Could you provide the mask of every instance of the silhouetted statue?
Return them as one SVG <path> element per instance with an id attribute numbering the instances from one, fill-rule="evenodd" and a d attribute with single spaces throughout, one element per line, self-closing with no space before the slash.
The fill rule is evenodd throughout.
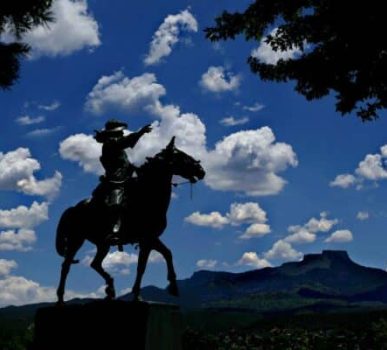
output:
<path id="1" fill-rule="evenodd" d="M 133 148 L 145 133 L 149 133 L 152 129 L 149 125 L 145 126 L 138 132 L 128 134 L 124 136 L 123 132 L 127 126 L 126 123 L 116 120 L 109 120 L 102 131 L 96 131 L 95 137 L 96 141 L 103 144 L 100 160 L 105 170 L 105 175 L 100 178 L 101 182 L 93 193 L 93 197 L 97 204 L 101 205 L 106 208 L 106 214 L 111 223 L 108 229 L 108 235 L 106 238 L 109 243 L 119 245 L 122 252 L 122 238 L 120 237 L 121 215 L 124 193 L 125 183 L 131 180 L 135 167 L 131 164 L 125 151 L 126 148 Z"/>
<path id="2" fill-rule="evenodd" d="M 168 290 L 170 294 L 177 296 L 178 292 L 171 251 L 162 243 L 159 237 L 164 231 L 167 225 L 166 215 L 171 197 L 172 177 L 177 174 L 193 183 L 204 178 L 205 172 L 199 162 L 175 147 L 175 137 L 173 137 L 167 147 L 148 160 L 136 171 L 138 177 L 123 183 L 124 195 L 122 202 L 122 213 L 120 229 L 120 243 L 125 244 L 139 243 L 139 255 L 136 278 L 132 290 L 135 301 L 139 298 L 141 282 L 150 252 L 156 249 L 165 259 L 167 264 L 169 285 Z M 73 207 L 68 208 L 62 215 L 58 225 L 56 239 L 56 249 L 59 255 L 65 257 L 62 265 L 60 281 L 57 291 L 58 303 L 63 303 L 66 279 L 72 264 L 79 261 L 74 260 L 76 254 L 86 239 L 93 243 L 97 246 L 97 252 L 90 266 L 104 278 L 107 285 L 105 291 L 108 299 L 113 299 L 115 295 L 114 283 L 113 278 L 102 268 L 102 262 L 109 250 L 111 243 L 106 238 L 111 229 L 112 221 L 107 218 L 106 207 L 98 205 L 98 201 L 92 200 L 83 200 Z"/>

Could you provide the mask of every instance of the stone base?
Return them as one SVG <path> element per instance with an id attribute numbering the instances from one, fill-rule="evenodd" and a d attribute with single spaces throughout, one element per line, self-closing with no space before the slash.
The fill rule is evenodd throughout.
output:
<path id="1" fill-rule="evenodd" d="M 33 344 L 30 350 L 44 350 L 67 349 L 71 350 L 102 349 L 159 350 L 181 350 L 182 318 L 178 306 L 170 304 L 165 304 L 146 302 L 102 301 L 96 301 L 82 305 L 68 305 L 61 307 L 49 307 L 38 309 L 35 318 L 35 335 Z"/>

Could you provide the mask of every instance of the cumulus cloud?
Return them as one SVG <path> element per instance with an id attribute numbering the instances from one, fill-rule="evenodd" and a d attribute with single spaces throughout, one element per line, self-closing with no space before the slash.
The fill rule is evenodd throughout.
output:
<path id="1" fill-rule="evenodd" d="M 276 260 L 293 261 L 298 261 L 302 259 L 303 255 L 302 253 L 297 251 L 292 247 L 290 243 L 283 240 L 278 240 L 278 241 L 274 243 L 271 249 L 264 253 L 264 258 L 268 260 L 272 260 L 272 259 Z"/>
<path id="2" fill-rule="evenodd" d="M 296 155 L 291 146 L 285 143 L 276 142 L 274 133 L 268 126 L 255 130 L 240 131 L 225 137 L 215 145 L 215 149 L 208 152 L 206 165 L 207 175 L 205 180 L 209 187 L 216 190 L 241 192 L 253 196 L 273 195 L 279 193 L 287 182 L 276 173 L 286 170 L 289 166 L 296 167 L 298 163 Z"/>
<path id="3" fill-rule="evenodd" d="M 45 196 L 50 200 L 56 197 L 60 190 L 62 182 L 62 175 L 60 172 L 56 171 L 53 177 L 42 180 L 38 180 L 33 176 L 28 177 L 30 178 L 19 180 L 17 184 L 18 188 L 24 193 L 30 195 L 34 195 Z"/>
<path id="4" fill-rule="evenodd" d="M 0 277 L 6 276 L 10 274 L 11 270 L 16 268 L 17 266 L 17 265 L 16 261 L 12 260 L 2 259 L 0 259 Z"/>
<path id="5" fill-rule="evenodd" d="M 41 123 L 45 121 L 45 117 L 43 116 L 32 117 L 28 115 L 24 115 L 17 118 L 16 121 L 19 125 L 23 125 L 24 126 L 37 124 Z"/>
<path id="6" fill-rule="evenodd" d="M 201 259 L 196 262 L 196 266 L 199 268 L 207 269 L 211 269 L 215 268 L 218 262 L 216 261 L 218 260 L 206 259 Z"/>
<path id="7" fill-rule="evenodd" d="M 206 145 L 206 127 L 195 113 L 185 113 L 176 105 L 165 105 L 159 100 L 166 92 L 163 86 L 157 83 L 156 76 L 148 74 L 133 78 L 124 77 L 122 73 L 111 76 L 102 77 L 89 95 L 86 104 L 90 109 L 97 113 L 104 111 L 109 108 L 116 109 L 127 109 L 127 113 L 134 105 L 158 119 L 152 123 L 153 131 L 140 139 L 134 150 L 128 150 L 129 157 L 135 165 L 141 165 L 146 156 L 153 156 L 168 143 L 172 136 L 176 136 L 176 146 L 184 151 L 201 160 L 207 173 L 205 183 L 213 189 L 219 190 L 240 192 L 255 196 L 277 194 L 287 182 L 277 174 L 289 167 L 297 165 L 297 158 L 291 146 L 285 143 L 276 142 L 273 131 L 268 127 L 231 134 L 217 143 L 214 149 L 208 149 Z M 99 165 L 100 147 L 89 135 L 79 134 L 70 136 L 62 142 L 60 149 L 62 157 L 78 162 L 85 170 L 98 173 L 102 170 Z M 141 81 L 139 89 L 126 89 L 121 85 L 130 86 L 133 81 Z M 111 89 L 117 93 L 109 92 Z"/>
<path id="8" fill-rule="evenodd" d="M 324 241 L 327 243 L 344 243 L 349 242 L 353 240 L 353 236 L 351 231 L 347 230 L 338 230 L 334 232 Z"/>
<path id="9" fill-rule="evenodd" d="M 36 241 L 36 236 L 34 231 L 29 229 L 22 229 L 15 231 L 17 230 L 0 231 L 0 251 L 17 251 L 24 252 L 32 250 L 32 246 Z"/>
<path id="10" fill-rule="evenodd" d="M 189 10 L 185 10 L 175 15 L 170 15 L 165 18 L 163 22 L 153 36 L 148 55 L 145 57 L 144 62 L 147 65 L 153 65 L 159 63 L 161 59 L 170 55 L 173 47 L 178 43 L 181 33 L 186 32 L 198 32 L 198 24 L 194 16 L 190 12 Z"/>
<path id="11" fill-rule="evenodd" d="M 114 252 L 108 254 L 103 261 L 102 266 L 110 272 L 119 274 L 126 275 L 130 273 L 130 266 L 137 264 L 138 259 L 138 255 L 133 253 L 129 254 L 125 252 L 114 251 Z M 149 257 L 148 262 L 153 263 L 158 263 L 164 260 L 162 256 L 156 251 L 152 251 Z M 88 253 L 82 260 L 82 264 L 86 266 L 90 265 L 93 260 L 94 256 Z"/>
<path id="12" fill-rule="evenodd" d="M 0 228 L 32 228 L 37 226 L 48 219 L 48 203 L 44 202 L 40 203 L 34 201 L 29 208 L 23 205 L 17 207 L 9 210 L 0 210 Z"/>
<path id="13" fill-rule="evenodd" d="M 22 276 L 6 275 L 4 278 L 0 279 L 0 308 L 9 305 L 13 305 L 17 306 L 20 305 L 44 302 L 52 302 L 56 300 L 56 288 L 48 286 L 43 286 L 39 283 Z M 81 293 L 70 290 L 66 290 L 66 295 L 67 299 L 80 298 L 99 298 L 104 296 L 103 289 L 104 291 L 104 285 L 95 292 L 87 293 Z"/>
<path id="14" fill-rule="evenodd" d="M 227 70 L 221 66 L 210 66 L 207 71 L 203 74 L 199 83 L 202 87 L 204 89 L 211 92 L 217 93 L 236 90 L 240 86 L 241 78 L 239 75 L 235 75 Z"/>
<path id="15" fill-rule="evenodd" d="M 260 237 L 267 234 L 271 232 L 270 226 L 266 224 L 259 223 L 255 223 L 255 224 L 250 225 L 246 230 L 243 235 L 240 236 L 241 239 L 248 239 L 256 237 Z"/>
<path id="16" fill-rule="evenodd" d="M 357 219 L 363 221 L 369 219 L 370 216 L 368 212 L 366 211 L 359 211 L 356 216 Z"/>
<path id="17" fill-rule="evenodd" d="M 343 174 L 336 176 L 336 178 L 332 181 L 330 182 L 330 186 L 333 187 L 349 188 L 350 187 L 355 184 L 356 184 L 356 178 L 354 175 L 350 174 Z"/>
<path id="18" fill-rule="evenodd" d="M 101 115 L 107 111 L 114 110 L 129 112 L 137 108 L 149 106 L 154 106 L 161 96 L 165 95 L 166 91 L 162 85 L 156 82 L 156 75 L 149 73 L 144 73 L 143 75 L 135 77 L 131 79 L 125 76 L 122 71 L 119 71 L 109 76 L 102 76 L 87 97 L 85 108 L 90 112 L 96 115 Z"/>
<path id="19" fill-rule="evenodd" d="M 82 167 L 85 172 L 89 172 L 99 174 L 103 174 L 103 169 L 100 163 L 99 158 L 102 152 L 102 145 L 96 142 L 93 136 L 84 134 L 76 134 L 70 136 L 60 143 L 59 150 L 60 155 L 64 159 L 71 160 L 76 162 Z"/>
<path id="20" fill-rule="evenodd" d="M 264 258 L 260 258 L 257 254 L 256 252 L 245 252 L 239 260 L 238 259 L 237 265 L 242 266 L 248 266 L 253 267 L 257 269 L 259 269 L 272 266 L 270 262 Z"/>
<path id="21" fill-rule="evenodd" d="M 218 212 L 212 212 L 208 214 L 202 214 L 199 212 L 195 212 L 185 218 L 185 221 L 194 225 L 207 227 L 218 228 L 218 229 L 222 228 L 229 223 L 229 220 Z"/>
<path id="22" fill-rule="evenodd" d="M 263 63 L 267 64 L 276 65 L 279 60 L 286 60 L 293 59 L 300 55 L 302 51 L 301 51 L 299 47 L 294 47 L 291 49 L 283 51 L 279 50 L 274 50 L 271 45 L 267 43 L 267 37 L 263 37 L 260 44 L 258 48 L 254 49 L 251 53 L 251 56 L 259 60 Z M 276 28 L 271 31 L 270 36 L 275 37 L 278 32 L 278 28 Z"/>
<path id="23" fill-rule="evenodd" d="M 93 49 L 101 44 L 99 37 L 98 24 L 88 10 L 88 5 L 86 0 L 57 0 L 53 2 L 52 10 L 55 21 L 47 25 L 40 26 L 26 33 L 23 38 L 23 41 L 29 44 L 32 49 L 32 57 L 47 56 L 55 57 L 56 56 L 64 56 L 80 50 L 84 48 L 88 48 Z"/>
<path id="24" fill-rule="evenodd" d="M 234 126 L 241 125 L 245 124 L 249 122 L 249 118 L 247 117 L 235 118 L 232 116 L 228 117 L 227 117 L 220 120 L 220 124 L 224 125 L 225 126 Z"/>
<path id="25" fill-rule="evenodd" d="M 355 169 L 354 174 L 343 174 L 336 176 L 335 180 L 330 183 L 330 186 L 335 186 L 343 188 L 348 188 L 356 184 L 356 189 L 361 189 L 364 182 L 369 181 L 377 182 L 387 179 L 387 172 L 386 168 L 387 156 L 387 145 L 383 145 L 380 149 L 379 153 L 373 154 L 367 154 L 363 160 L 359 162 L 358 167 Z"/>
<path id="26" fill-rule="evenodd" d="M 307 222 L 303 225 L 293 225 L 288 227 L 288 231 L 293 234 L 286 237 L 285 240 L 286 242 L 295 243 L 313 243 L 316 239 L 316 234 L 319 232 L 327 232 L 331 230 L 333 226 L 334 226 L 338 223 L 338 219 L 327 219 L 327 212 L 320 213 L 320 219 L 312 218 Z"/>
<path id="27" fill-rule="evenodd" d="M 60 189 L 62 181 L 62 175 L 56 171 L 53 177 L 42 180 L 37 180 L 34 175 L 34 173 L 41 168 L 40 164 L 36 159 L 32 158 L 29 149 L 25 148 L 19 148 L 4 154 L 0 152 L 0 190 L 15 190 L 30 195 L 34 195 L 45 196 L 50 199 L 54 198 L 56 196 Z"/>
<path id="28" fill-rule="evenodd" d="M 209 214 L 203 214 L 196 212 L 185 218 L 185 221 L 195 225 L 220 229 L 227 225 L 238 226 L 246 224 L 251 224 L 239 238 L 244 239 L 248 239 L 262 236 L 271 232 L 269 224 L 266 224 L 267 220 L 266 212 L 260 207 L 258 203 L 250 202 L 245 203 L 235 203 L 231 204 L 229 212 L 224 215 L 218 212 L 212 212 Z"/>

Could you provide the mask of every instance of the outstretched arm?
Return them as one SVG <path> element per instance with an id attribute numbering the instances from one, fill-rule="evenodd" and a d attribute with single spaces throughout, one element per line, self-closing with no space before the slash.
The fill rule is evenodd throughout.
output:
<path id="1" fill-rule="evenodd" d="M 127 148 L 132 148 L 136 145 L 138 141 L 143 135 L 152 131 L 152 127 L 150 125 L 146 125 L 141 129 L 137 132 L 135 132 L 125 136 L 119 140 L 119 146 L 124 149 Z"/>

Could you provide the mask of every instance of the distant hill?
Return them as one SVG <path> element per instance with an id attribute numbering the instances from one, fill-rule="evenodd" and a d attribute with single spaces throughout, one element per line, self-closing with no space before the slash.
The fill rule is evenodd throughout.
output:
<path id="1" fill-rule="evenodd" d="M 189 278 L 178 281 L 180 292 L 180 298 L 171 297 L 166 290 L 152 286 L 142 288 L 142 297 L 147 300 L 176 303 L 180 304 L 183 309 L 209 308 L 222 310 L 255 311 L 267 313 L 275 312 L 302 311 L 328 311 L 360 307 L 374 307 L 387 306 L 387 272 L 380 269 L 366 267 L 353 262 L 345 251 L 324 250 L 321 254 L 313 254 L 305 255 L 303 261 L 285 263 L 279 267 L 267 268 L 240 273 L 235 273 L 211 271 L 197 271 Z M 23 318 L 33 315 L 39 304 L 16 307 L 9 307 L 0 309 L 0 318 L 18 317 Z M 131 295 L 127 294 L 119 298 L 125 300 L 131 299 Z M 75 303 L 83 303 L 89 300 L 74 300 Z"/>
<path id="2" fill-rule="evenodd" d="M 303 261 L 285 263 L 279 267 L 267 268 L 240 273 L 236 273 L 209 271 L 197 271 L 189 278 L 178 282 L 181 295 L 179 299 L 170 297 L 165 290 L 154 287 L 144 287 L 141 294 L 146 299 L 168 302 L 178 302 L 185 308 L 210 307 L 224 307 L 247 308 L 265 311 L 298 307 L 305 307 L 317 302 L 321 303 L 327 301 L 342 305 L 343 302 L 376 302 L 387 303 L 387 272 L 380 269 L 366 267 L 353 262 L 345 251 L 324 250 L 321 254 L 313 254 L 305 255 Z M 122 298 L 125 299 L 130 298 L 130 293 Z"/>

